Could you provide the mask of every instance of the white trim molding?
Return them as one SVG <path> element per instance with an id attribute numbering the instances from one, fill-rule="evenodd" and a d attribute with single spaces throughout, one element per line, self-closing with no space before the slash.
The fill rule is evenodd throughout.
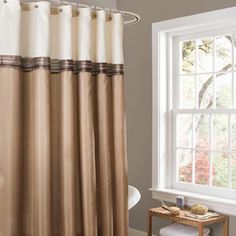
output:
<path id="1" fill-rule="evenodd" d="M 235 29 L 236 25 L 236 7 L 228 8 L 195 15 L 154 23 L 152 27 L 152 71 L 153 75 L 152 86 L 152 145 L 152 186 L 151 190 L 153 194 L 154 199 L 174 202 L 177 195 L 184 195 L 188 205 L 192 205 L 196 203 L 202 203 L 208 205 L 211 210 L 220 210 L 221 213 L 232 215 L 236 215 L 236 200 L 227 199 L 227 195 L 223 198 L 213 196 L 200 193 L 187 192 L 188 189 L 181 191 L 174 189 L 173 182 L 173 171 L 169 171 L 169 168 L 173 162 L 173 153 L 172 149 L 173 137 L 172 125 L 173 113 L 173 106 L 175 101 L 172 97 L 172 87 L 176 88 L 174 83 L 172 86 L 173 80 L 173 76 L 172 71 L 175 63 L 172 63 L 173 59 L 172 44 L 174 38 L 186 35 L 196 34 L 200 32 L 207 34 L 208 31 L 216 31 L 228 29 Z"/>

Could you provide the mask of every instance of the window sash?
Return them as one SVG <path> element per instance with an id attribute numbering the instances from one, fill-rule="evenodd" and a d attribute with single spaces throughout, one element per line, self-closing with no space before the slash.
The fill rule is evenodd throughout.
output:
<path id="1" fill-rule="evenodd" d="M 225 29 L 211 30 L 178 36 L 173 36 L 169 35 L 169 40 L 171 40 L 171 47 L 168 49 L 173 51 L 169 61 L 169 70 L 173 70 L 172 76 L 173 78 L 173 85 L 176 89 L 172 95 L 173 99 L 173 108 L 178 110 L 180 103 L 180 77 L 191 76 L 195 76 L 195 108 L 199 107 L 198 106 L 197 87 L 198 89 L 196 77 L 204 75 L 211 75 L 215 76 L 221 72 L 216 70 L 215 65 L 216 49 L 215 46 L 215 38 L 213 45 L 213 70 L 205 72 L 197 72 L 197 52 L 198 48 L 196 44 L 195 56 L 196 60 L 195 65 L 195 73 L 190 73 L 182 74 L 180 70 L 180 64 L 181 58 L 180 51 L 180 42 L 184 41 L 188 41 L 195 40 L 208 37 L 213 37 L 227 35 L 232 35 L 230 36 L 236 35 L 236 26 L 232 27 L 228 27 Z M 224 72 L 226 75 L 231 74 L 232 92 L 232 103 L 231 101 L 232 108 L 236 108 L 236 84 L 235 80 L 236 80 L 235 76 L 236 70 L 235 51 L 232 43 L 232 66 L 229 71 Z M 215 88 L 215 77 L 212 82 L 213 88 L 213 96 L 214 100 L 213 103 L 213 107 L 217 109 L 215 102 L 216 93 Z"/>
<path id="2" fill-rule="evenodd" d="M 231 199 L 236 199 L 236 190 L 232 189 L 231 157 L 232 153 L 230 148 L 231 142 L 231 121 L 229 117 L 228 121 L 228 135 L 229 149 L 224 151 L 229 154 L 228 159 L 228 188 L 224 188 L 212 186 L 213 178 L 212 172 L 213 168 L 212 152 L 221 152 L 218 150 L 214 150 L 211 145 L 212 135 L 212 115 L 217 114 L 224 114 L 230 117 L 236 113 L 236 107 L 235 84 L 235 63 L 234 46 L 232 46 L 232 67 L 231 71 L 227 71 L 226 73 L 232 74 L 232 108 L 215 108 L 215 79 L 213 79 L 213 84 L 214 108 L 207 109 L 197 108 L 197 91 L 196 76 L 201 75 L 212 75 L 214 76 L 218 73 L 213 66 L 213 71 L 212 72 L 196 73 L 196 67 L 195 69 L 195 73 L 183 74 L 180 73 L 180 63 L 181 59 L 180 54 L 180 42 L 183 41 L 193 40 L 206 37 L 213 37 L 219 35 L 225 35 L 229 34 L 232 35 L 236 33 L 236 27 L 231 27 L 233 28 L 207 32 L 203 32 L 192 34 L 175 37 L 172 38 L 172 68 L 173 72 L 172 79 L 173 89 L 172 88 L 173 94 L 168 93 L 172 97 L 173 107 L 169 113 L 169 120 L 171 120 L 172 132 L 172 149 L 171 153 L 172 157 L 172 188 L 185 191 L 191 191 L 197 193 L 206 193 L 215 196 L 224 197 L 226 192 L 228 197 Z M 205 150 L 209 153 L 210 165 L 210 186 L 205 186 L 193 183 L 188 183 L 178 182 L 178 172 L 176 152 L 177 149 L 193 150 L 192 163 L 193 163 L 192 170 L 192 179 L 195 179 L 195 149 L 193 143 L 191 148 L 187 148 L 177 147 L 176 143 L 177 135 L 177 116 L 180 114 L 191 114 L 193 118 L 194 115 L 201 114 L 209 115 L 209 142 L 210 148 Z M 189 76 L 191 75 L 195 76 L 195 109 L 179 109 L 180 105 L 180 76 Z M 213 50 L 213 59 L 215 61 L 215 47 Z M 192 143 L 194 140 L 194 131 L 192 131 Z M 197 46 L 196 48 L 195 53 L 197 53 Z M 195 62 L 195 66 L 197 66 L 197 62 Z M 213 65 L 216 63 L 213 61 Z"/>

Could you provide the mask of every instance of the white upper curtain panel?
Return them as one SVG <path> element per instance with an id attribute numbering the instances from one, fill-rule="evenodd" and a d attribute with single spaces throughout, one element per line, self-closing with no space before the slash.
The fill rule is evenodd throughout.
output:
<path id="1" fill-rule="evenodd" d="M 112 13 L 108 20 L 105 10 L 97 10 L 95 18 L 89 7 L 79 8 L 70 5 L 56 6 L 52 6 L 50 2 L 44 1 L 25 3 L 21 5 L 19 0 L 9 0 L 7 1 L 0 1 L 0 56 L 20 56 L 23 58 L 30 58 L 47 57 L 52 59 L 65 60 L 90 61 L 100 63 L 123 64 L 123 21 L 121 13 Z"/>

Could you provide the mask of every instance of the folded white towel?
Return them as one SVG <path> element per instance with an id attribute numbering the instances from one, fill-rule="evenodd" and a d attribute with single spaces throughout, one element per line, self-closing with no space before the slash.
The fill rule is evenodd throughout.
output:
<path id="1" fill-rule="evenodd" d="M 194 227 L 180 224 L 172 224 L 172 225 L 165 227 L 160 230 L 160 236 L 198 236 L 198 229 Z M 204 236 L 209 236 L 210 230 L 209 228 L 204 228 Z"/>

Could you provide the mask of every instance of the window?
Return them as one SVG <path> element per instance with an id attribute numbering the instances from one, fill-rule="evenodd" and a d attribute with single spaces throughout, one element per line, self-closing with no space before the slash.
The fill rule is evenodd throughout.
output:
<path id="1" fill-rule="evenodd" d="M 236 83 L 234 55 L 236 48 L 236 29 L 228 29 L 228 30 L 208 32 L 206 33 L 200 32 L 196 34 L 186 35 L 173 38 L 173 60 L 176 64 L 173 74 L 173 83 L 176 89 L 173 89 L 173 121 L 172 125 L 173 129 L 173 154 L 175 165 L 172 165 L 174 175 L 173 178 L 173 187 L 177 189 L 190 190 L 196 192 L 203 192 L 224 197 L 225 191 L 229 189 L 228 196 L 232 198 L 236 198 L 236 164 L 235 160 L 236 142 L 236 106 L 235 102 L 236 100 L 235 87 Z"/>
<path id="2" fill-rule="evenodd" d="M 236 7 L 162 22 L 153 24 L 153 170 L 152 185 L 153 197 L 160 200 L 175 201 L 175 196 L 181 194 L 187 197 L 190 205 L 198 202 L 207 204 L 211 208 L 217 210 L 220 206 L 223 213 L 236 214 L 236 89 Z"/>

